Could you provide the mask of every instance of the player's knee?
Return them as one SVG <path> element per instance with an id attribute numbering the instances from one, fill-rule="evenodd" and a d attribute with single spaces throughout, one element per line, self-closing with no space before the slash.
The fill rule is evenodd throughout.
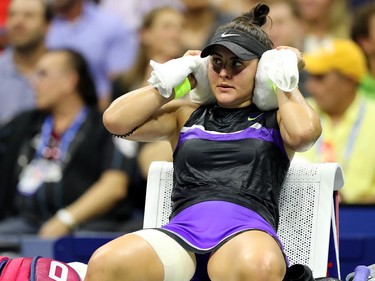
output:
<path id="1" fill-rule="evenodd" d="M 98 280 L 108 273 L 106 272 L 107 268 L 107 262 L 109 265 L 111 257 L 106 249 L 106 246 L 103 246 L 95 251 L 91 257 L 88 263 L 88 267 L 86 276 L 85 280 L 88 281 L 94 281 Z"/>
<path id="2" fill-rule="evenodd" d="M 124 272 L 126 272 L 126 267 L 129 263 L 127 262 L 131 256 L 127 254 L 127 251 L 119 251 L 115 250 L 109 245 L 104 245 L 96 250 L 91 257 L 89 261 L 85 281 L 97 281 L 116 280 L 111 276 L 118 276 Z"/>
<path id="3" fill-rule="evenodd" d="M 280 260 L 279 255 L 273 252 L 264 252 L 260 254 L 245 254 L 240 257 L 238 261 L 238 271 L 237 273 L 239 277 L 238 280 L 275 280 L 282 280 L 285 274 L 286 266 L 284 260 Z"/>
<path id="4" fill-rule="evenodd" d="M 285 262 L 276 254 L 272 252 L 268 253 L 265 251 L 261 253 L 257 252 L 248 252 L 242 253 L 235 257 L 235 263 L 228 267 L 226 262 L 213 263 L 209 263 L 209 267 L 208 270 L 211 278 L 217 280 L 227 280 L 229 276 L 233 280 L 239 281 L 250 280 L 255 280 L 260 281 L 267 280 L 278 281 L 282 280 L 285 273 L 286 267 Z"/>

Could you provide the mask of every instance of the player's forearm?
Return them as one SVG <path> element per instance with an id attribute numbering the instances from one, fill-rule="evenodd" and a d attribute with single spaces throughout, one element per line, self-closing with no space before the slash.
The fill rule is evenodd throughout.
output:
<path id="1" fill-rule="evenodd" d="M 162 106 L 174 98 L 172 97 L 167 99 L 160 95 L 157 89 L 150 86 L 147 86 L 128 93 L 115 100 L 103 114 L 103 121 L 105 126 L 112 134 L 119 135 L 127 134 L 148 120 Z"/>

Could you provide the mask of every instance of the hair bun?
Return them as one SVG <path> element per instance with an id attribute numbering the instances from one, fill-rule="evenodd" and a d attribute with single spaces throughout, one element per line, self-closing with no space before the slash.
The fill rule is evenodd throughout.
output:
<path id="1" fill-rule="evenodd" d="M 251 11 L 252 17 L 251 15 L 252 20 L 252 24 L 253 23 L 259 26 L 263 26 L 266 22 L 267 20 L 267 16 L 270 10 L 268 5 L 260 3 L 253 7 Z"/>
<path id="2" fill-rule="evenodd" d="M 254 13 L 255 17 L 258 17 L 267 16 L 270 10 L 268 6 L 265 4 L 259 3 L 261 4 L 257 4 L 254 8 Z"/>

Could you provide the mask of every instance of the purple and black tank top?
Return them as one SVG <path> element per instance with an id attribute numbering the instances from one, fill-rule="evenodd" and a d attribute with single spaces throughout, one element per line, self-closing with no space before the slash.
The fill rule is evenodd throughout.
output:
<path id="1" fill-rule="evenodd" d="M 215 105 L 204 105 L 195 110 L 181 131 L 179 141 L 174 153 L 174 184 L 172 194 L 172 211 L 170 223 L 162 227 L 162 231 L 172 236 L 187 249 L 197 253 L 206 253 L 216 249 L 219 245 L 234 235 L 250 229 L 257 229 L 265 231 L 278 240 L 276 233 L 279 219 L 279 196 L 290 162 L 284 148 L 276 116 L 276 110 L 270 111 L 260 111 L 254 104 L 243 108 L 225 109 Z"/>

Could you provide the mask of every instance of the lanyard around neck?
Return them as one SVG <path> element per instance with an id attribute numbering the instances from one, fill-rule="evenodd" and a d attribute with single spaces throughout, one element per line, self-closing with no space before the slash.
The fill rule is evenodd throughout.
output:
<path id="1" fill-rule="evenodd" d="M 62 162 L 66 156 L 69 146 L 86 117 L 88 112 L 88 107 L 83 107 L 77 115 L 73 122 L 67 130 L 63 134 L 60 141 L 59 146 L 59 154 L 57 158 L 58 161 Z M 36 151 L 35 158 L 43 158 L 43 153 L 44 149 L 48 148 L 49 146 L 50 139 L 52 135 L 54 123 L 53 116 L 50 115 L 45 118 L 41 130 L 41 135 L 39 144 Z"/>

